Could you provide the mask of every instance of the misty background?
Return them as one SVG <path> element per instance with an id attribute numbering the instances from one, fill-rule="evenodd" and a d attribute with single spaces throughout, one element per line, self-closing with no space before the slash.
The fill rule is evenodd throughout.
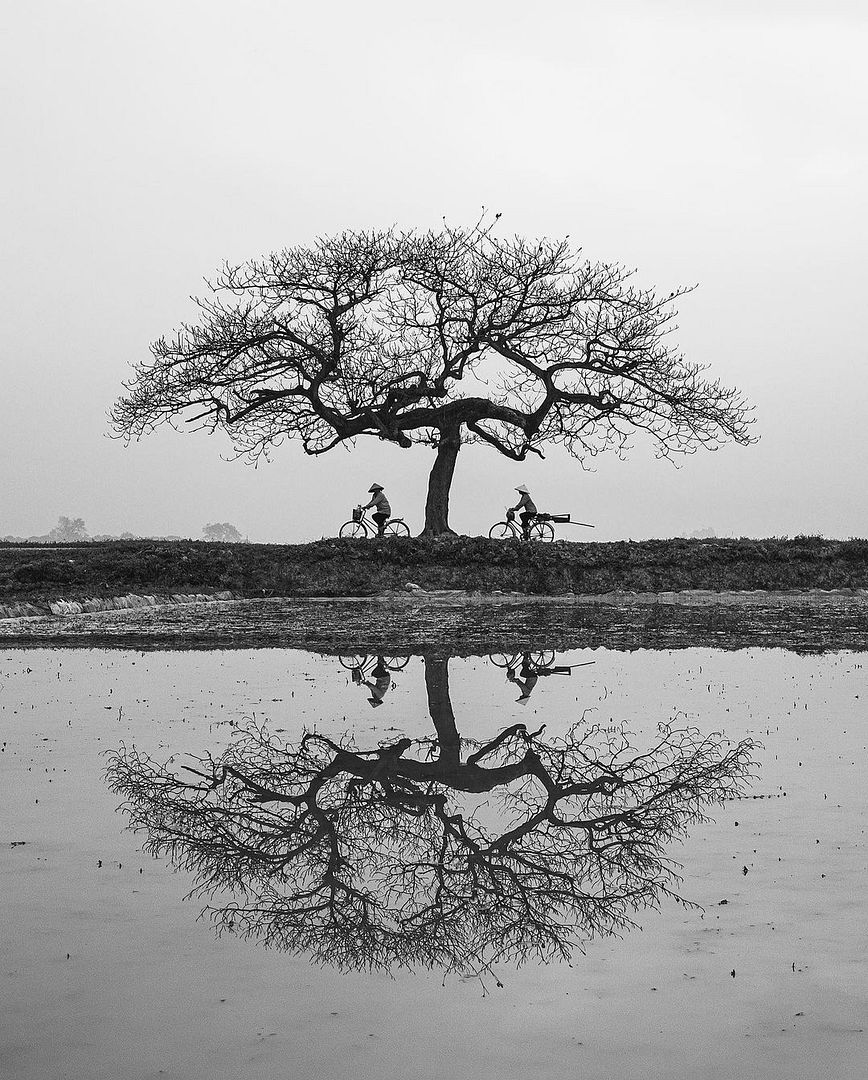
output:
<path id="1" fill-rule="evenodd" d="M 374 480 L 385 485 L 394 512 L 419 531 L 433 450 L 404 450 L 370 438 L 314 459 L 289 441 L 256 469 L 234 460 L 226 437 L 163 431 L 128 447 L 106 436 L 106 412 L 151 341 L 194 314 L 189 298 L 218 267 L 341 230 L 475 222 L 483 206 L 501 214 L 502 232 L 570 237 L 589 256 L 637 267 L 639 282 L 661 290 L 700 283 L 680 304 L 678 342 L 685 354 L 755 402 L 758 444 L 684 457 L 679 468 L 657 460 L 639 435 L 629 459 L 597 458 L 587 472 L 560 450 L 517 465 L 482 447 L 466 447 L 458 458 L 450 521 L 459 532 L 485 533 L 524 482 L 541 508 L 597 524 L 596 532 L 561 529 L 568 540 L 662 537 L 700 532 L 758 537 L 816 533 L 842 538 L 868 534 L 863 472 L 868 459 L 866 326 L 868 15 L 859 3 L 740 2 L 455 3 L 420 6 L 397 3 L 153 2 L 39 0 L 6 7 L 0 57 L 2 101 L 2 439 L 0 535 L 46 535 L 62 515 L 83 519 L 90 534 L 201 535 L 205 523 L 232 523 L 250 540 L 288 542 L 334 535 Z"/>

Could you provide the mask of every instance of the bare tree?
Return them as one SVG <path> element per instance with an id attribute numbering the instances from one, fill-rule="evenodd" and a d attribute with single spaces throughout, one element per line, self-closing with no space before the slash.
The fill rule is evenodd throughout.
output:
<path id="1" fill-rule="evenodd" d="M 361 436 L 374 436 L 406 448 L 419 441 L 437 448 L 428 488 L 424 534 L 448 533 L 448 493 L 461 443 L 480 441 L 519 462 L 546 444 L 560 444 L 580 460 L 606 450 L 627 451 L 631 432 L 646 431 L 663 457 L 728 442 L 750 443 L 750 411 L 739 393 L 703 377 L 704 366 L 684 358 L 670 342 L 679 290 L 660 296 L 634 283 L 633 273 L 615 263 L 588 262 L 565 240 L 501 239 L 484 223 L 427 233 L 349 232 L 235 266 L 225 265 L 196 304 L 199 320 L 154 343 L 150 360 L 138 364 L 111 414 L 112 430 L 125 438 L 140 437 L 165 421 L 228 431 L 239 454 L 255 460 L 285 439 L 298 438 L 307 454 L 321 454 Z"/>
<path id="2" fill-rule="evenodd" d="M 559 739 L 517 724 L 480 743 L 460 738 L 449 698 L 446 659 L 428 658 L 425 675 L 436 736 L 415 742 L 406 737 L 369 750 L 310 731 L 291 746 L 251 721 L 218 759 L 207 755 L 191 767 L 157 763 L 130 747 L 113 754 L 107 775 L 111 787 L 123 797 L 131 828 L 146 832 L 145 850 L 168 854 L 175 865 L 194 874 L 193 896 L 224 899 L 209 911 L 220 931 L 231 931 L 347 969 L 419 965 L 480 974 L 495 962 L 566 958 L 584 937 L 612 934 L 632 925 L 635 910 L 677 895 L 678 876 L 665 847 L 703 817 L 703 807 L 739 793 L 750 771 L 752 743 L 730 746 L 722 736 L 662 726 L 652 744 L 639 752 L 624 731 L 578 723 Z"/>

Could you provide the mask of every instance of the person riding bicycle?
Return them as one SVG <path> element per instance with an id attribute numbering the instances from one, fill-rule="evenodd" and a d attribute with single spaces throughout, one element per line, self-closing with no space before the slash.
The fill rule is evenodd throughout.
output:
<path id="1" fill-rule="evenodd" d="M 382 486 L 376 483 L 369 488 L 369 493 L 373 495 L 371 501 L 360 509 L 365 510 L 374 506 L 375 508 L 372 518 L 376 525 L 378 530 L 378 536 L 383 537 L 384 533 L 385 525 L 391 515 L 391 508 Z"/>
<path id="2" fill-rule="evenodd" d="M 521 519 L 522 529 L 525 539 L 527 539 L 531 525 L 538 513 L 537 508 L 531 497 L 527 487 L 523 485 L 514 488 L 520 495 L 519 501 L 515 507 L 509 508 L 508 513 L 513 514 L 517 511 L 521 511 Z"/>

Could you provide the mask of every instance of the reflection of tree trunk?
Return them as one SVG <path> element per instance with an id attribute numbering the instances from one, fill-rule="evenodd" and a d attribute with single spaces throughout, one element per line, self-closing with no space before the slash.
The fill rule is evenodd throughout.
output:
<path id="1" fill-rule="evenodd" d="M 452 532 L 448 523 L 449 495 L 456 461 L 460 446 L 460 426 L 444 430 L 441 430 L 434 464 L 430 473 L 425 516 L 425 524 L 422 535 L 439 535 Z"/>
<path id="2" fill-rule="evenodd" d="M 436 730 L 440 748 L 439 761 L 446 766 L 458 766 L 460 762 L 460 737 L 457 729 L 449 692 L 448 675 L 448 658 L 436 658 L 424 655 L 425 678 L 429 711 Z"/>

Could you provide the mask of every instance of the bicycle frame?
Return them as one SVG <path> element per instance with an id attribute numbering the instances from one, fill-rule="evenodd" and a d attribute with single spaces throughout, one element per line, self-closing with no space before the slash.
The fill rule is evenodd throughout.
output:
<path id="1" fill-rule="evenodd" d="M 366 536 L 376 535 L 378 530 L 368 516 L 367 510 L 361 510 L 358 518 L 354 518 L 364 529 Z"/>

